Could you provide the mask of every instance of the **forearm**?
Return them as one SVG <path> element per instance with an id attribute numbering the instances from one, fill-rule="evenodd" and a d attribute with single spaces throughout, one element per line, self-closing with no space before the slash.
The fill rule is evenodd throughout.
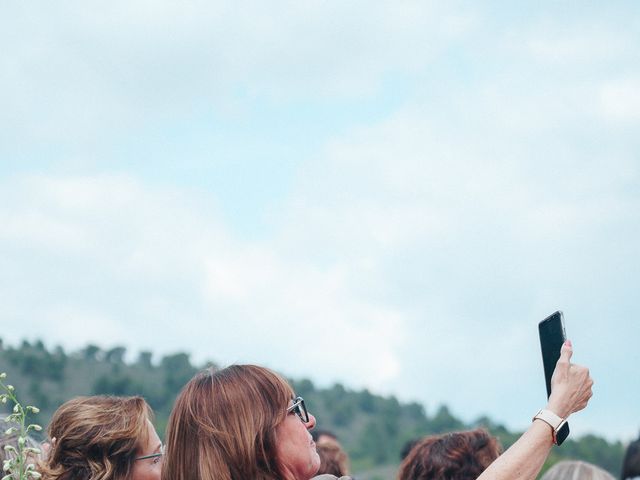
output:
<path id="1" fill-rule="evenodd" d="M 535 478 L 541 469 L 553 445 L 550 427 L 542 421 L 534 421 L 526 432 L 506 451 L 491 464 L 477 480 L 531 480 Z"/>
<path id="2" fill-rule="evenodd" d="M 527 431 L 502 455 L 491 464 L 477 480 L 533 480 L 541 469 L 553 445 L 552 427 L 543 421 L 535 420 Z M 586 367 L 571 364 L 572 348 L 571 342 L 567 341 L 562 346 L 560 358 L 557 363 L 551 382 L 552 390 L 546 409 L 554 413 L 562 419 L 566 419 L 570 414 L 585 408 L 592 395 L 592 388 L 593 382 Z"/>

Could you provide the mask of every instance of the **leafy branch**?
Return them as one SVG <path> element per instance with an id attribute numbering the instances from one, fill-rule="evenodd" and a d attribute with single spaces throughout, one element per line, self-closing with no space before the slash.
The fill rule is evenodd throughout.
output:
<path id="1" fill-rule="evenodd" d="M 17 444 L 13 446 L 12 442 L 7 442 L 4 448 L 6 458 L 3 463 L 3 470 L 5 474 L 1 480 L 21 480 L 38 479 L 42 476 L 36 471 L 34 462 L 29 458 L 40 454 L 40 450 L 32 446 L 28 441 L 29 432 L 42 430 L 42 426 L 35 424 L 26 424 L 29 413 L 37 414 L 40 410 L 34 406 L 24 406 L 18 401 L 13 385 L 3 383 L 7 374 L 3 372 L 0 376 L 0 391 L 4 391 L 0 396 L 0 402 L 5 405 L 8 401 L 13 403 L 12 413 L 5 418 L 6 422 L 16 424 L 5 431 L 4 435 L 11 437 L 17 435 Z"/>

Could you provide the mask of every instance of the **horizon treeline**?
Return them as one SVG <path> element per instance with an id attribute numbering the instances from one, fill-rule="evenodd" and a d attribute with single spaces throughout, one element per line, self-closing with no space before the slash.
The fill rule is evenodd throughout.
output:
<path id="1" fill-rule="evenodd" d="M 157 429 L 162 438 L 175 399 L 183 386 L 198 370 L 217 365 L 211 361 L 201 365 L 192 365 L 189 354 L 182 352 L 165 355 L 153 362 L 153 351 L 140 351 L 134 361 L 127 361 L 127 350 L 121 346 L 106 349 L 90 344 L 79 350 L 68 353 L 59 345 L 49 350 L 42 341 L 24 341 L 17 347 L 5 345 L 0 337 L 0 370 L 8 374 L 22 402 L 40 407 L 41 411 L 37 416 L 37 422 L 46 427 L 55 410 L 64 402 L 78 395 L 142 395 L 154 410 Z M 317 388 L 310 379 L 289 379 L 295 391 L 303 397 L 317 420 L 317 428 L 335 432 L 349 454 L 354 472 L 399 464 L 401 450 L 407 441 L 427 435 L 479 427 L 483 427 L 499 438 L 504 448 L 508 448 L 522 432 L 511 432 L 495 420 L 485 417 L 466 423 L 452 414 L 445 404 L 430 413 L 418 402 L 402 403 L 393 396 L 378 396 L 366 389 L 354 390 L 337 383 L 327 388 Z M 623 442 L 610 442 L 596 435 L 587 435 L 580 438 L 570 438 L 559 448 L 554 448 L 543 471 L 559 460 L 576 459 L 590 462 L 605 468 L 617 477 L 620 471 L 624 450 Z"/>

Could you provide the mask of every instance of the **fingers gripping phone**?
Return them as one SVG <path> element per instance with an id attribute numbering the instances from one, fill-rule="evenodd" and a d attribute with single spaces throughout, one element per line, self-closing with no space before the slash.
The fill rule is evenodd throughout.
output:
<path id="1" fill-rule="evenodd" d="M 538 326 L 547 392 L 547 398 L 549 398 L 551 391 L 551 379 L 558 360 L 560 357 L 560 352 L 566 338 L 563 315 L 561 311 L 557 311 L 540 322 Z M 564 440 L 569 436 L 569 426 L 566 422 L 557 432 L 557 445 L 561 445 Z"/>

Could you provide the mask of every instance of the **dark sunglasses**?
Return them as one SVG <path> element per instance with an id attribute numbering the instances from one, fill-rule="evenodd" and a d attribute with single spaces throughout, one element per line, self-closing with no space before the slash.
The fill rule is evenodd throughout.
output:
<path id="1" fill-rule="evenodd" d="M 293 404 L 287 408 L 287 413 L 295 413 L 300 418 L 303 423 L 309 423 L 309 415 L 303 399 L 303 398 L 299 396 L 293 399 Z"/>

